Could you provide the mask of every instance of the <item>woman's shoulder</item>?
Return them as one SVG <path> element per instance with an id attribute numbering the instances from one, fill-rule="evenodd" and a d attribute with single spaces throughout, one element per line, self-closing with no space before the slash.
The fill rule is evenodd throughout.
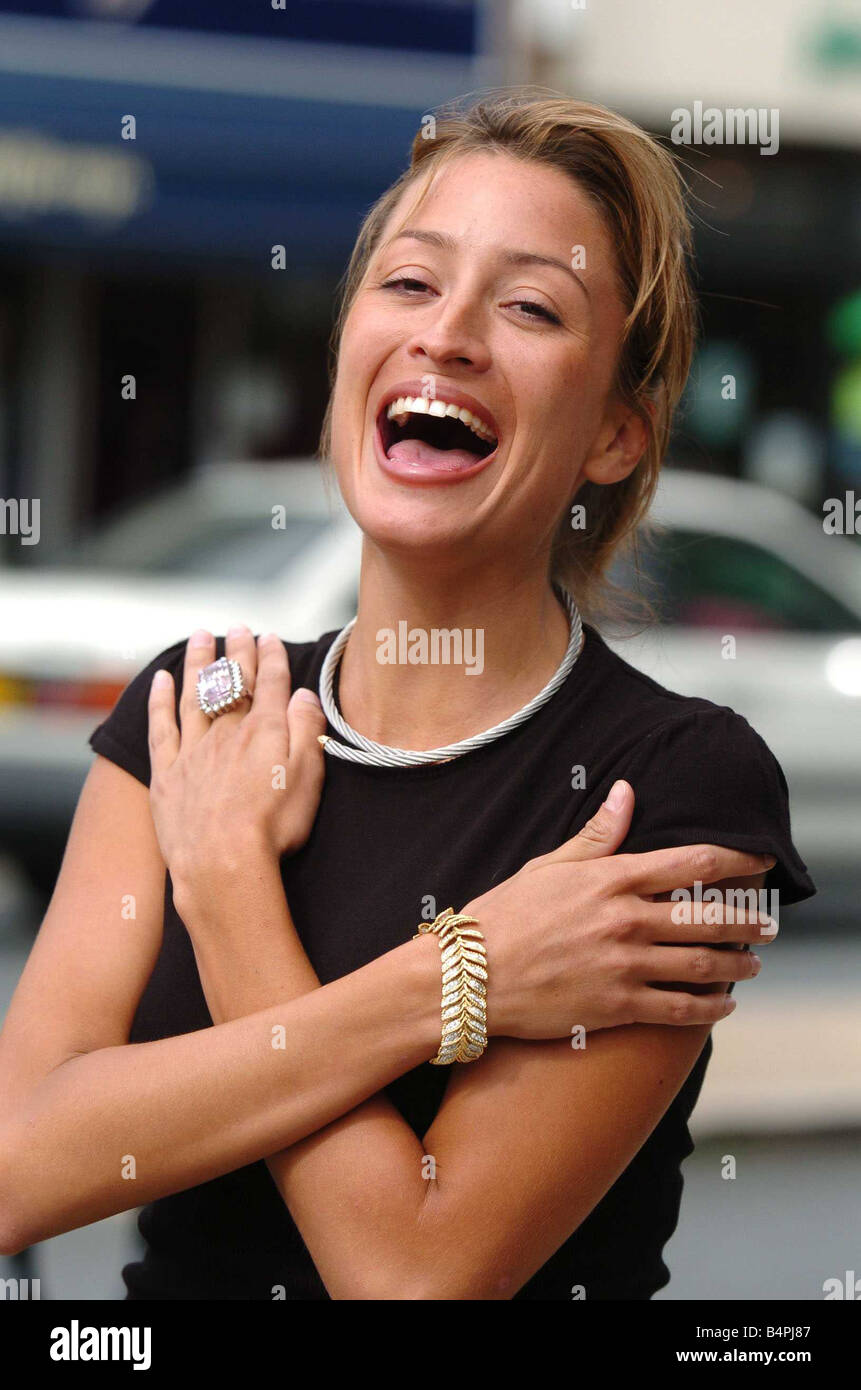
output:
<path id="1" fill-rule="evenodd" d="M 167 669 L 174 679 L 176 717 L 179 722 L 179 703 L 182 693 L 185 656 L 188 638 L 184 637 L 158 653 L 138 671 L 121 693 L 110 713 L 90 734 L 88 742 L 92 749 L 115 762 L 148 786 L 151 775 L 148 741 L 148 706 L 151 683 L 156 670 Z M 292 686 L 316 686 L 324 656 L 336 634 L 333 630 L 312 641 L 284 643 L 288 653 Z M 225 634 L 215 634 L 215 659 L 225 656 Z"/>
<path id="2" fill-rule="evenodd" d="M 683 694 L 664 685 L 632 664 L 593 627 L 586 625 L 587 641 L 593 645 L 594 696 L 601 696 L 596 703 L 609 719 L 628 729 L 638 740 L 656 735 L 666 726 L 684 730 L 703 722 L 713 727 L 713 737 L 744 741 L 754 731 L 744 717 L 728 706 L 721 705 L 703 696 Z"/>
<path id="3" fill-rule="evenodd" d="M 337 629 L 326 633 L 315 639 L 298 642 L 282 638 L 289 657 L 291 676 L 294 685 L 302 684 L 308 676 L 319 669 L 332 642 L 337 634 Z M 137 673 L 127 689 L 135 684 L 152 678 L 156 670 L 163 668 L 169 670 L 176 680 L 181 682 L 188 636 L 159 652 Z M 224 634 L 215 634 L 215 659 L 224 656 L 226 651 L 226 638 Z M 255 639 L 262 634 L 254 631 Z"/>
<path id="4" fill-rule="evenodd" d="M 738 711 L 702 697 L 681 695 L 634 668 L 595 633 L 598 680 L 593 700 L 607 722 L 604 727 L 616 747 L 624 750 L 614 769 L 615 775 L 629 781 L 635 791 L 635 810 L 625 852 L 696 843 L 715 843 L 738 849 L 774 854 L 778 861 L 769 886 L 779 887 L 785 902 L 799 901 L 815 893 L 815 887 L 793 842 L 787 780 L 778 759 L 758 731 Z"/>

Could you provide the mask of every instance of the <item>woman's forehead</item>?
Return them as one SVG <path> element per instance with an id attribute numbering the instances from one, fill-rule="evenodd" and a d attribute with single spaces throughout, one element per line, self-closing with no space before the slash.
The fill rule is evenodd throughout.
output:
<path id="1" fill-rule="evenodd" d="M 477 242 L 506 251 L 514 250 L 572 258 L 591 270 L 590 278 L 616 280 L 615 256 L 605 218 L 590 193 L 565 172 L 538 160 L 526 160 L 503 151 L 464 151 L 406 187 L 388 217 L 375 248 L 372 261 L 409 233 L 419 231 L 423 242 L 435 234 L 438 246 L 467 254 Z M 408 251 L 410 243 L 404 239 L 403 248 Z"/>

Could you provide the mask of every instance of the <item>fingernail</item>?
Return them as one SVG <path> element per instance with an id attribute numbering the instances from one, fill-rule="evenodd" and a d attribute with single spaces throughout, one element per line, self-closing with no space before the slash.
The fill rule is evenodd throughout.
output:
<path id="1" fill-rule="evenodd" d="M 268 632 L 260 637 L 259 640 L 260 645 L 268 644 L 268 643 L 280 640 L 275 632 Z"/>
<path id="2" fill-rule="evenodd" d="M 295 691 L 294 698 L 301 703 L 311 704 L 319 707 L 319 701 L 317 696 L 309 689 L 300 687 Z"/>
<path id="3" fill-rule="evenodd" d="M 192 634 L 190 638 L 190 645 L 193 647 L 206 645 L 210 643 L 212 639 L 208 630 L 204 629 L 197 629 Z"/>
<path id="4" fill-rule="evenodd" d="M 625 791 L 625 782 L 620 780 L 615 782 L 611 788 L 606 800 L 606 805 L 609 809 L 614 810 L 620 809 L 624 803 Z"/>
<path id="5" fill-rule="evenodd" d="M 247 627 L 241 623 L 230 627 L 227 631 L 227 637 L 235 638 L 241 636 L 248 631 Z"/>
<path id="6" fill-rule="evenodd" d="M 155 689 L 159 689 L 166 688 L 170 679 L 170 673 L 163 669 L 159 669 L 154 675 L 152 684 Z"/>
<path id="7" fill-rule="evenodd" d="M 771 869 L 776 865 L 777 861 L 775 857 L 771 855 L 767 855 L 762 857 L 763 866 L 767 869 Z"/>
<path id="8" fill-rule="evenodd" d="M 725 1006 L 724 1011 L 726 1016 L 727 1015 L 732 1012 L 736 1007 L 737 1002 L 732 996 L 728 996 L 725 1002 Z"/>
<path id="9" fill-rule="evenodd" d="M 753 974 L 755 977 L 760 972 L 762 962 L 760 957 L 754 953 L 750 953 L 750 958 L 754 965 Z"/>

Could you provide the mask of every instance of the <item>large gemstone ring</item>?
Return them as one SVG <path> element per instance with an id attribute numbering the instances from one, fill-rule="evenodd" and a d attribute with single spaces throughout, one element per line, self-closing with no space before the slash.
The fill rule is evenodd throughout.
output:
<path id="1" fill-rule="evenodd" d="M 197 684 L 198 699 L 202 711 L 212 718 L 235 708 L 243 697 L 251 699 L 251 692 L 247 689 L 239 662 L 235 659 L 222 657 L 202 669 L 198 675 Z"/>

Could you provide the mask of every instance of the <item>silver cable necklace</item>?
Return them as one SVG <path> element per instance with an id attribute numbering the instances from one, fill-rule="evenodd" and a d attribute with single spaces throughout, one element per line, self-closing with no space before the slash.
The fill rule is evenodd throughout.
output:
<path id="1" fill-rule="evenodd" d="M 397 767 L 417 766 L 447 761 L 489 744 L 524 723 L 551 698 L 565 681 L 581 652 L 583 640 L 582 622 L 576 603 L 568 591 L 560 587 L 558 591 L 569 615 L 570 633 L 567 649 L 555 674 L 539 693 L 518 711 L 490 729 L 445 747 L 431 750 L 406 750 L 385 746 L 365 737 L 353 729 L 342 716 L 335 702 L 333 692 L 335 674 L 356 619 L 352 619 L 335 638 L 324 660 L 319 679 L 319 698 L 328 722 L 347 743 L 342 743 L 330 736 L 321 736 L 321 742 L 326 752 L 347 761 L 374 766 Z"/>

